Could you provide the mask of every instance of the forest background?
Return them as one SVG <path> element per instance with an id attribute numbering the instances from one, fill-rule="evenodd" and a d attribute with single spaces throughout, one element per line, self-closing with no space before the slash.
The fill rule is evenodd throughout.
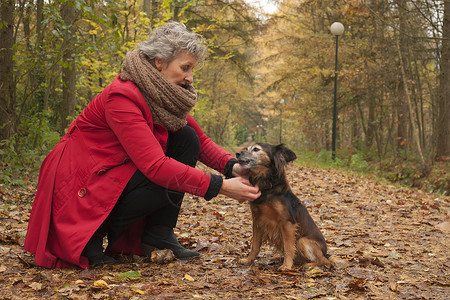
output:
<path id="1" fill-rule="evenodd" d="M 59 140 L 71 122 L 97 93 L 112 82 L 120 71 L 125 54 L 146 37 L 151 29 L 172 20 L 180 21 L 205 37 L 209 51 L 208 60 L 195 72 L 195 84 L 199 94 L 198 102 L 192 114 L 211 138 L 219 144 L 230 149 L 249 141 L 276 143 L 283 142 L 296 151 L 302 160 L 367 172 L 434 192 L 449 193 L 450 187 L 450 1 L 422 0 L 349 0 L 345 1 L 313 0 L 279 0 L 277 11 L 269 15 L 242 0 L 139 0 L 2 0 L 0 6 L 0 183 L 20 185 L 35 177 L 42 160 Z M 337 107 L 337 159 L 331 160 L 331 142 L 335 64 L 335 39 L 328 28 L 336 20 L 345 25 L 345 32 L 339 39 Z"/>

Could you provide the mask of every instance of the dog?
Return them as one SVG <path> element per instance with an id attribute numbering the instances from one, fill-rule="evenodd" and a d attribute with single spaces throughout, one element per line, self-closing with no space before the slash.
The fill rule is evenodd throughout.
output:
<path id="1" fill-rule="evenodd" d="M 328 260 L 326 240 L 308 212 L 306 208 L 292 191 L 287 180 L 285 171 L 287 164 L 297 158 L 295 153 L 282 144 L 276 146 L 264 143 L 257 143 L 237 153 L 236 157 L 240 165 L 248 170 L 250 184 L 259 186 L 262 196 L 250 203 L 253 225 L 253 235 L 250 254 L 242 261 L 247 264 L 251 264 L 259 253 L 262 243 L 266 241 L 275 246 L 277 250 L 284 254 L 284 261 L 280 268 L 281 271 L 291 270 L 294 264 L 311 264 L 330 267 L 332 263 Z"/>

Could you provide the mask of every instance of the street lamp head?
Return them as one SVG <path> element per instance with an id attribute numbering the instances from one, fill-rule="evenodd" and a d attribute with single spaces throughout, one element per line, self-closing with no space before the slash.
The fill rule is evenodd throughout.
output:
<path id="1" fill-rule="evenodd" d="M 343 34 L 344 32 L 344 27 L 342 23 L 338 22 L 335 22 L 331 25 L 330 30 L 333 35 L 339 36 Z"/>

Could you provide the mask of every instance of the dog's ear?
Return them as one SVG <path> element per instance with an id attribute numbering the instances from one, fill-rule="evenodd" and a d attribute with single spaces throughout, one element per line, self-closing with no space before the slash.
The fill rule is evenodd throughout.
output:
<path id="1" fill-rule="evenodd" d="M 275 147 L 275 154 L 283 157 L 285 162 L 288 163 L 295 160 L 297 157 L 295 153 L 284 145 L 285 144 L 280 144 L 276 146 Z"/>

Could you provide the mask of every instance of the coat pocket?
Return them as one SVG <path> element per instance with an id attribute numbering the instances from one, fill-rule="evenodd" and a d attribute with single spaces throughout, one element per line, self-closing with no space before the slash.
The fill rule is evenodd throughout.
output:
<path id="1" fill-rule="evenodd" d="M 97 175 L 103 175 L 113 168 L 120 166 L 131 161 L 131 159 L 126 155 L 118 155 L 101 162 L 97 164 L 94 168 L 94 173 Z"/>
<path id="2" fill-rule="evenodd" d="M 52 210 L 54 214 L 58 214 L 61 209 L 68 203 L 72 201 L 78 201 L 86 197 L 89 192 L 88 188 L 86 184 L 88 177 L 88 173 L 82 169 L 78 169 L 73 176 L 69 176 L 64 180 L 59 183 L 55 188 L 54 196 L 53 197 Z"/>

